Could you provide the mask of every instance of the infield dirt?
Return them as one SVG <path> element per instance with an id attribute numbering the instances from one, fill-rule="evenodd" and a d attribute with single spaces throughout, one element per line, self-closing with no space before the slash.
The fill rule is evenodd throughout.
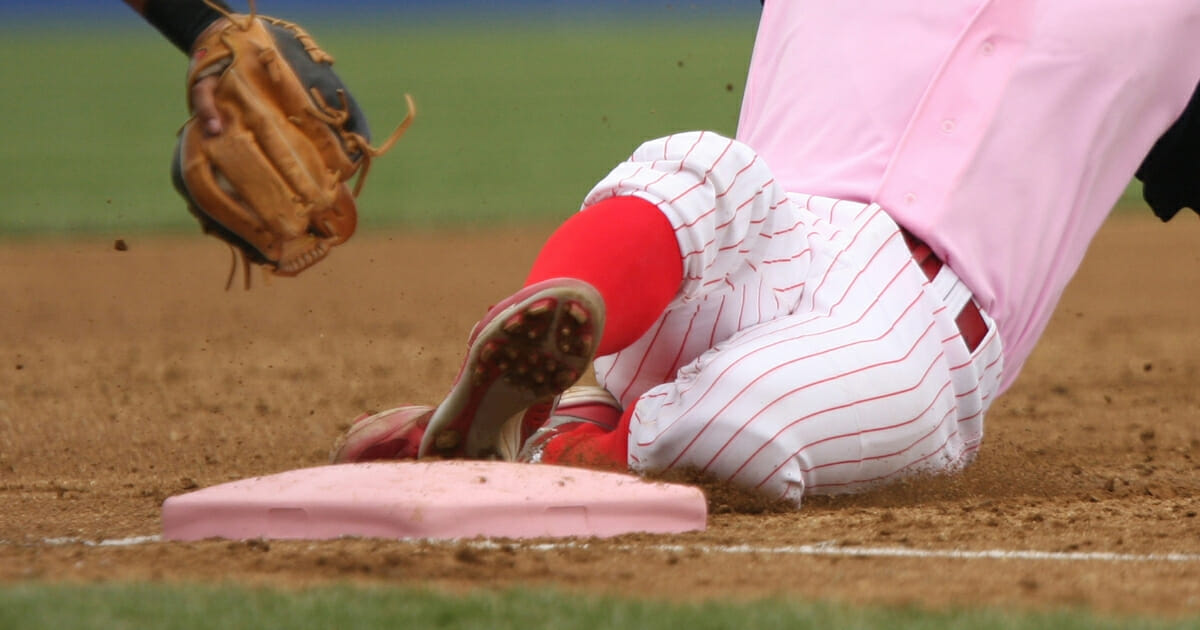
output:
<path id="1" fill-rule="evenodd" d="M 709 530 L 681 536 L 629 536 L 544 551 L 517 544 L 488 548 L 373 540 L 323 542 L 227 541 L 100 546 L 80 543 L 159 534 L 161 501 L 171 495 L 233 479 L 322 464 L 335 437 L 362 411 L 438 399 L 455 375 L 469 328 L 485 309 L 516 286 L 549 228 L 357 236 L 304 276 L 257 283 L 251 291 L 223 289 L 229 254 L 217 241 L 197 235 L 163 239 L 118 234 L 106 239 L 0 244 L 0 294 L 3 298 L 0 363 L 0 583 L 33 580 L 224 582 L 296 587 L 344 580 L 455 589 L 547 584 L 586 592 L 669 599 L 786 597 L 941 607 L 1007 606 L 1032 609 L 1083 607 L 1102 612 L 1174 615 L 1200 612 L 1200 560 L 1168 561 L 869 558 L 704 551 L 702 546 L 743 545 L 765 548 L 827 543 L 850 547 L 932 550 L 1012 550 L 1200 555 L 1200 224 L 1190 213 L 1168 224 L 1119 214 L 1105 226 L 1019 382 L 993 406 L 979 460 L 959 477 L 917 480 L 861 496 L 813 499 L 793 512 L 711 485 Z"/>

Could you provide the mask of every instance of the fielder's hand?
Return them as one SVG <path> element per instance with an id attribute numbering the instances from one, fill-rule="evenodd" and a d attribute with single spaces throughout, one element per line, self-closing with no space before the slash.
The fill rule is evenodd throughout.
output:
<path id="1" fill-rule="evenodd" d="M 211 76 L 200 79 L 191 88 L 191 101 L 193 105 L 193 114 L 206 135 L 213 136 L 220 134 L 223 128 L 216 105 L 215 92 L 218 81 L 216 76 Z"/>

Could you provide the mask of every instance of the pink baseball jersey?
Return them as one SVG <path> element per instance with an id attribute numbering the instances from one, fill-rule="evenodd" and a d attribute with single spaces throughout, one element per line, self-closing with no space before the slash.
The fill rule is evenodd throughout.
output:
<path id="1" fill-rule="evenodd" d="M 764 157 L 783 189 L 880 205 L 900 224 L 921 238 L 954 270 L 997 324 L 1004 349 L 1005 372 L 1001 390 L 1010 386 L 1045 327 L 1062 292 L 1077 269 L 1092 238 L 1156 139 L 1182 111 L 1200 76 L 1200 3 L 1195 0 L 948 0 L 916 2 L 774 0 L 765 3 L 744 98 L 737 137 Z"/>

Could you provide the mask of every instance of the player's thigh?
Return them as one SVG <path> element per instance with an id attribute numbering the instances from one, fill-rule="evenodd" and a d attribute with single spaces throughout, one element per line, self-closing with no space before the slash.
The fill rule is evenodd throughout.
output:
<path id="1" fill-rule="evenodd" d="M 693 468 L 742 485 L 798 500 L 802 493 L 850 491 L 917 470 L 949 468 L 963 453 L 958 435 L 955 390 L 962 380 L 954 381 L 944 347 L 958 332 L 919 283 L 912 283 L 906 300 L 888 295 L 868 311 L 842 317 L 819 313 L 802 313 L 744 330 L 682 369 L 676 380 L 652 389 L 638 401 L 631 429 L 630 452 L 635 465 L 646 470 Z"/>

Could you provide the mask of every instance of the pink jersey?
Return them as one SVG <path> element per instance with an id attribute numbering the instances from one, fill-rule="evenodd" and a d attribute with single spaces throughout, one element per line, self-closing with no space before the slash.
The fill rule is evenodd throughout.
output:
<path id="1" fill-rule="evenodd" d="M 926 241 L 966 284 L 997 323 L 1005 351 L 1006 374 L 1001 388 L 1008 388 L 1029 355 L 1093 237 L 1153 143 L 1181 113 L 1200 78 L 1200 4 L 1194 0 L 946 0 L 915 2 L 774 0 L 765 3 L 743 103 L 738 137 L 764 157 L 786 190 L 879 204 L 900 224 Z M 880 53 L 892 63 L 879 64 Z"/>

